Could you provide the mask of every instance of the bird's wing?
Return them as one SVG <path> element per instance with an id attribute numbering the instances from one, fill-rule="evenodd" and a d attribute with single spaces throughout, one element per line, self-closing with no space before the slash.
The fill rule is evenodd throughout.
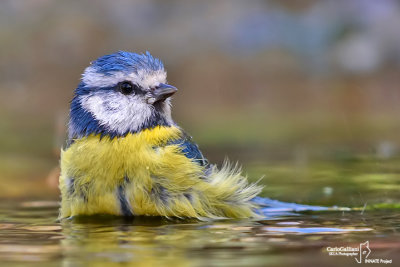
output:
<path id="1" fill-rule="evenodd" d="M 208 162 L 199 149 L 198 145 L 192 141 L 192 137 L 185 133 L 184 133 L 182 137 L 179 139 L 169 142 L 169 144 L 179 145 L 179 146 L 186 157 L 194 161 L 200 165 L 201 166 L 207 166 Z"/>

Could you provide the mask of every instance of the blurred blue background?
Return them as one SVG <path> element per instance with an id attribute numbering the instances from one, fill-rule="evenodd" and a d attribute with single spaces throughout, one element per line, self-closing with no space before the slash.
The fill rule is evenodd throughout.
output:
<path id="1" fill-rule="evenodd" d="M 220 162 L 226 156 L 233 160 L 239 160 L 250 174 L 263 174 L 265 170 L 253 167 L 278 162 L 286 162 L 285 169 L 297 167 L 306 168 L 315 161 L 369 158 L 380 160 L 395 158 L 399 153 L 400 111 L 400 2 L 395 0 L 257 1 L 133 1 L 123 0 L 111 1 L 101 0 L 95 1 L 5 0 L 0 2 L 0 179 L 4 181 L 0 193 L 2 198 L 57 197 L 58 155 L 65 138 L 69 102 L 83 70 L 91 61 L 102 55 L 120 50 L 139 52 L 149 51 L 165 63 L 169 82 L 180 89 L 173 101 L 173 115 L 176 121 L 191 134 L 211 161 Z M 271 179 L 282 177 L 274 173 L 273 166 Z"/>

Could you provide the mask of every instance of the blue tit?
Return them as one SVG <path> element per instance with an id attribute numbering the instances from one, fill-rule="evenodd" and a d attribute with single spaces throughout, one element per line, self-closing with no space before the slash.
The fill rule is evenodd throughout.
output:
<path id="1" fill-rule="evenodd" d="M 171 96 L 177 92 L 177 88 L 167 83 L 165 70 L 161 61 L 148 52 L 141 54 L 120 51 L 116 53 L 100 57 L 84 70 L 80 83 L 76 89 L 70 107 L 69 133 L 66 147 L 61 152 L 61 172 L 59 183 L 62 199 L 60 211 L 60 219 L 80 215 L 106 214 L 124 216 L 157 216 L 206 219 L 231 218 L 258 218 L 257 207 L 263 204 L 263 198 L 256 197 L 263 188 L 255 183 L 249 183 L 238 167 L 225 162 L 220 169 L 209 163 L 189 136 L 171 118 Z"/>

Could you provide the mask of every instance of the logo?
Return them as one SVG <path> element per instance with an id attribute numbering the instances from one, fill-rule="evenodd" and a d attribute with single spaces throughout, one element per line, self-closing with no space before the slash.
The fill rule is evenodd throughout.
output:
<path id="1" fill-rule="evenodd" d="M 364 263 L 368 256 L 370 255 L 371 251 L 369 247 L 369 241 L 367 241 L 363 243 L 360 243 L 359 254 L 359 259 L 357 258 L 355 258 L 357 262 L 358 263 L 362 263 L 364 258 Z"/>
<path id="2" fill-rule="evenodd" d="M 391 264 L 393 259 L 389 259 L 375 258 L 370 257 L 371 252 L 369 241 L 365 241 L 358 246 L 356 247 L 349 246 L 333 247 L 327 247 L 326 249 L 330 257 L 331 256 L 345 256 L 350 257 L 348 256 L 354 257 L 355 261 L 360 264 L 363 263 L 370 263 Z"/>

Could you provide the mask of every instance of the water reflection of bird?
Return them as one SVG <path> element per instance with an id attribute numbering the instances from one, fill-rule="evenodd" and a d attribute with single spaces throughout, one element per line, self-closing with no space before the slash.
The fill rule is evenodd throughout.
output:
<path id="1" fill-rule="evenodd" d="M 241 174 L 239 169 L 226 163 L 220 169 L 208 163 L 197 146 L 191 139 L 171 118 L 170 97 L 177 91 L 175 87 L 166 83 L 166 74 L 162 62 L 148 54 L 138 54 L 126 52 L 119 52 L 96 59 L 84 72 L 80 83 L 75 92 L 70 109 L 69 134 L 67 145 L 61 155 L 61 166 L 60 187 L 62 195 L 60 219 L 77 215 L 106 214 L 129 216 L 142 215 L 176 217 L 213 218 L 249 218 L 258 216 L 255 210 L 257 206 L 264 203 L 262 198 L 256 197 L 263 187 L 248 182 Z"/>

